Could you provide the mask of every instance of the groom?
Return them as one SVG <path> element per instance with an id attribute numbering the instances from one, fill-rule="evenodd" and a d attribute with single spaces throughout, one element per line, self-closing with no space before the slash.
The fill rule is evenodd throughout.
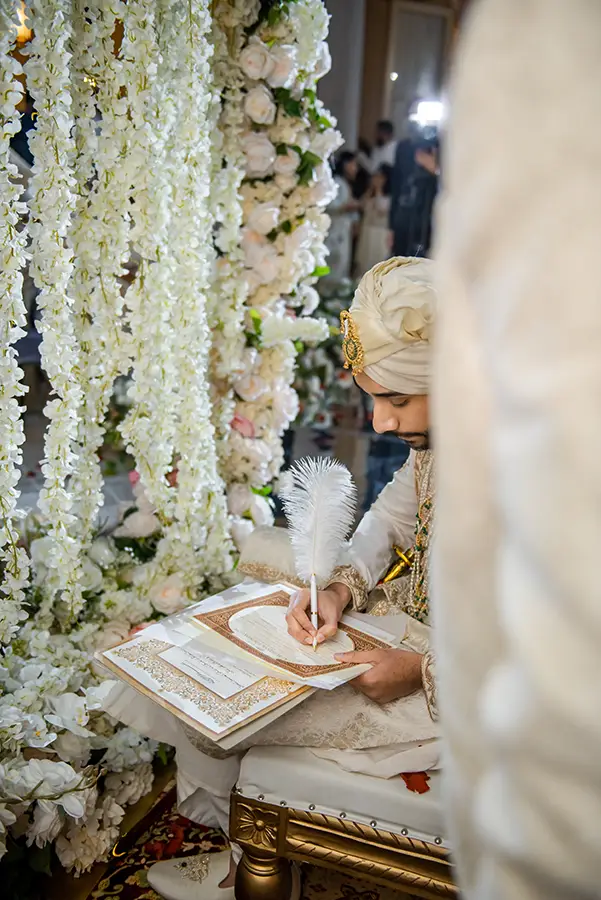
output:
<path id="1" fill-rule="evenodd" d="M 374 428 L 380 432 L 392 432 L 411 446 L 410 459 L 381 494 L 360 523 L 327 588 L 318 595 L 321 625 L 316 634 L 319 643 L 335 633 L 339 619 L 348 606 L 374 614 L 397 613 L 405 631 L 404 648 L 342 655 L 345 660 L 370 663 L 372 668 L 353 682 L 332 692 L 321 691 L 241 744 L 227 753 L 157 706 L 136 695 L 135 703 L 119 702 L 119 717 L 152 737 L 173 744 L 177 751 L 179 812 L 206 825 L 219 825 L 227 834 L 230 792 L 237 780 L 242 752 L 256 745 L 287 745 L 308 747 L 319 757 L 332 760 L 345 769 L 383 777 L 438 766 L 438 735 L 433 658 L 429 646 L 428 558 L 433 506 L 433 457 L 429 447 L 428 402 L 431 360 L 430 337 L 436 306 L 431 260 L 395 258 L 377 266 L 363 278 L 349 311 L 342 314 L 344 355 L 359 387 L 374 398 Z M 231 864 L 228 854 L 213 854 L 196 867 L 173 860 L 158 863 L 147 873 L 151 887 L 170 900 L 233 897 L 234 871 L 241 852 L 233 845 Z M 293 598 L 287 619 L 289 631 L 300 641 L 311 643 L 315 634 L 307 615 L 309 592 L 301 591 Z M 413 554 L 412 576 L 386 580 L 394 548 Z M 264 565 L 277 571 L 277 561 L 269 558 L 270 542 L 267 537 Z M 287 574 L 274 572 L 275 582 Z M 238 569 L 245 574 L 244 557 Z"/>

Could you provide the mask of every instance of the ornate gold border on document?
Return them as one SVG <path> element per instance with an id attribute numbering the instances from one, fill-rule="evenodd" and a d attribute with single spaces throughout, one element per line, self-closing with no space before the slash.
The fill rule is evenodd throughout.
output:
<path id="1" fill-rule="evenodd" d="M 257 704 L 275 696 L 283 694 L 269 706 L 259 711 L 257 715 L 263 715 L 307 689 L 290 682 L 269 676 L 263 678 L 255 684 L 229 698 L 222 698 L 185 673 L 180 671 L 158 655 L 176 645 L 156 639 L 134 643 L 130 641 L 110 651 L 114 656 L 122 659 L 149 675 L 163 691 L 169 692 L 192 703 L 226 729 L 235 717 L 246 714 Z M 117 666 L 115 662 L 103 654 L 103 663 L 107 664 L 144 693 L 156 700 L 160 699 L 130 674 Z M 211 731 L 209 727 L 194 720 L 180 709 L 165 700 L 162 704 L 172 712 L 196 727 Z M 255 719 L 253 715 L 241 723 L 236 723 L 235 727 L 247 724 Z M 225 733 L 215 734 L 217 738 L 224 737 Z"/>
<path id="2" fill-rule="evenodd" d="M 353 667 L 353 663 L 342 664 L 338 663 L 325 666 L 296 664 L 282 659 L 275 659 L 261 653 L 235 634 L 230 627 L 230 619 L 237 613 L 248 608 L 264 606 L 289 606 L 290 595 L 283 591 L 277 591 L 270 594 L 234 605 L 203 613 L 197 613 L 192 618 L 197 622 L 213 630 L 253 656 L 292 674 L 303 678 L 326 674 Z M 372 651 L 378 649 L 388 649 L 389 645 L 346 624 L 341 623 L 338 628 L 348 635 L 353 642 L 355 651 Z"/>

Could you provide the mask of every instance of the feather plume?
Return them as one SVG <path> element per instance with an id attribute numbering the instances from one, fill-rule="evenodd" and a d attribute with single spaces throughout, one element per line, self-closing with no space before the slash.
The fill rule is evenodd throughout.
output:
<path id="1" fill-rule="evenodd" d="M 281 483 L 281 496 L 288 525 L 291 542 L 294 551 L 296 573 L 307 584 L 314 573 L 319 588 L 326 584 L 337 562 L 345 540 L 354 523 L 357 498 L 356 488 L 348 469 L 336 460 L 308 457 L 300 460 L 292 466 Z"/>

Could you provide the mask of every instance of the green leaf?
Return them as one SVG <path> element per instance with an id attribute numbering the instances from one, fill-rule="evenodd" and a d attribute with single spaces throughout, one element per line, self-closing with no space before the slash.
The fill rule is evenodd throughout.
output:
<path id="1" fill-rule="evenodd" d="M 259 336 L 261 335 L 262 325 L 262 319 L 260 313 L 256 309 L 252 308 L 249 311 L 249 313 L 256 335 Z"/>
<path id="2" fill-rule="evenodd" d="M 301 102 L 290 97 L 283 105 L 284 110 L 287 115 L 297 118 L 301 118 L 303 114 L 303 111 Z"/>
<path id="3" fill-rule="evenodd" d="M 303 353 L 304 349 L 304 344 L 302 341 L 298 340 L 294 342 L 294 346 L 297 353 L 299 354 Z"/>
<path id="4" fill-rule="evenodd" d="M 164 743 L 160 743 L 157 752 L 157 757 L 162 765 L 166 766 L 169 762 L 172 754 L 172 749 L 169 745 Z"/>
<path id="5" fill-rule="evenodd" d="M 311 274 L 311 277 L 315 277 L 317 278 L 327 276 L 330 272 L 330 266 L 317 266 Z"/>
<path id="6" fill-rule="evenodd" d="M 272 491 L 272 487 L 270 485 L 266 485 L 260 488 L 252 487 L 251 488 L 252 493 L 259 496 L 267 497 L 271 495 Z"/>
<path id="7" fill-rule="evenodd" d="M 276 154 L 280 156 L 287 155 L 288 151 L 288 145 L 284 143 L 279 143 L 281 144 L 276 145 Z"/>
<path id="8" fill-rule="evenodd" d="M 292 231 L 292 224 L 289 220 L 285 220 L 281 225 L 281 230 L 286 234 L 290 234 Z"/>
<path id="9" fill-rule="evenodd" d="M 281 10 L 278 6 L 274 5 L 269 11 L 267 18 L 267 21 L 270 26 L 274 26 L 278 23 L 281 16 Z"/>
<path id="10" fill-rule="evenodd" d="M 313 168 L 322 163 L 322 158 L 310 151 L 305 151 L 303 158 L 303 162 L 307 165 L 311 165 Z"/>
<path id="11" fill-rule="evenodd" d="M 273 243 L 276 239 L 278 234 L 278 232 L 277 228 L 269 232 L 266 236 L 269 241 Z"/>

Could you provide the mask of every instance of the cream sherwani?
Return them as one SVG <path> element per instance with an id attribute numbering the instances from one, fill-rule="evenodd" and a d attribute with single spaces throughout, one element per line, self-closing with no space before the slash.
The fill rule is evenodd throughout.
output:
<path id="1" fill-rule="evenodd" d="M 453 839 L 465 897 L 475 900 L 573 900 L 601 897 L 601 490 L 601 2 L 595 0 L 486 0 L 476 7 L 458 52 L 445 160 L 446 196 L 439 211 L 439 316 L 436 340 L 435 414 L 438 462 L 435 610 L 441 714 L 450 752 L 445 772 Z"/>

